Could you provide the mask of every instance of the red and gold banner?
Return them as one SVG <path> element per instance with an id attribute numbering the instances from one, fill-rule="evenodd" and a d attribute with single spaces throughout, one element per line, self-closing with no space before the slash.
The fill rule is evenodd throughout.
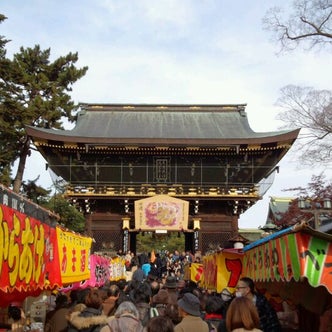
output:
<path id="1" fill-rule="evenodd" d="M 332 292 L 332 280 L 331 276 L 332 270 L 332 243 L 323 238 L 320 238 L 304 232 L 297 232 L 284 235 L 278 238 L 272 239 L 248 250 L 245 253 L 243 268 L 243 274 L 251 278 L 256 281 L 289 281 L 293 279 L 298 282 L 302 277 L 306 277 L 310 285 L 314 287 L 322 285 L 326 287 L 331 294 Z"/>
<path id="2" fill-rule="evenodd" d="M 149 198 L 135 201 L 135 228 L 138 230 L 175 230 L 179 231 L 183 230 L 187 230 L 188 226 L 189 202 L 168 196 L 169 195 L 159 195 Z"/>
<path id="3" fill-rule="evenodd" d="M 62 229 L 58 227 L 56 228 L 57 234 L 58 245 L 59 251 L 59 260 L 62 282 L 64 284 L 68 284 L 81 281 L 86 280 L 90 278 L 90 274 L 89 259 L 92 242 L 91 238 L 82 236 L 78 234 L 73 233 L 69 231 L 62 230 Z"/>
<path id="4" fill-rule="evenodd" d="M 211 255 L 203 257 L 203 286 L 209 289 L 217 290 L 215 291 L 220 292 L 225 288 L 235 288 L 242 274 L 242 267 L 243 253 L 232 252 L 232 251 L 229 252 L 225 251 Z"/>
<path id="5" fill-rule="evenodd" d="M 50 226 L 7 206 L 0 204 L 0 236 L 1 240 L 0 253 L 0 290 L 9 293 L 16 291 L 23 293 L 28 292 L 35 293 L 37 290 L 50 289 L 61 285 L 61 279 L 59 265 L 58 252 L 55 229 Z"/>

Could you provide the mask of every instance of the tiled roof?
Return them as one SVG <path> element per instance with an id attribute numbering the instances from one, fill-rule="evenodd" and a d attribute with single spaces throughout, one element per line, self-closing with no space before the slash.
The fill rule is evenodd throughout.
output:
<path id="1" fill-rule="evenodd" d="M 268 143 L 286 139 L 293 140 L 298 136 L 298 130 L 286 131 L 265 132 L 261 133 L 255 132 L 249 126 L 245 105 L 131 105 L 97 104 L 88 104 L 81 107 L 76 125 L 72 130 L 65 130 L 44 129 L 33 127 L 27 127 L 27 131 L 30 136 L 53 140 L 78 142 L 83 143 L 115 143 L 119 142 L 126 143 L 134 142 L 143 144 L 163 142 L 170 144 L 184 143 L 189 142 L 199 144 L 233 144 L 247 144 L 249 139 L 252 144 Z"/>

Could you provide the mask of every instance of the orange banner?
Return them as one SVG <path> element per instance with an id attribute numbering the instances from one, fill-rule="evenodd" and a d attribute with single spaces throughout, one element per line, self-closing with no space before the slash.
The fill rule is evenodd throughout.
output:
<path id="1" fill-rule="evenodd" d="M 150 198 L 135 201 L 135 228 L 138 230 L 175 230 L 179 231 L 183 230 L 187 230 L 188 226 L 189 202 L 165 195 L 158 195 Z"/>
<path id="2" fill-rule="evenodd" d="M 15 291 L 23 292 L 36 292 L 37 290 L 50 289 L 61 285 L 60 271 L 58 261 L 58 252 L 55 229 L 40 221 L 7 206 L 0 204 L 0 237 L 1 241 L 0 252 L 0 290 L 6 292 L 11 293 Z"/>
<path id="3" fill-rule="evenodd" d="M 62 283 L 67 284 L 85 280 L 90 278 L 90 274 L 89 259 L 92 242 L 91 238 L 82 236 L 71 232 L 62 230 L 62 229 L 58 227 L 56 228 L 57 234 L 59 253 L 59 261 L 61 273 Z"/>

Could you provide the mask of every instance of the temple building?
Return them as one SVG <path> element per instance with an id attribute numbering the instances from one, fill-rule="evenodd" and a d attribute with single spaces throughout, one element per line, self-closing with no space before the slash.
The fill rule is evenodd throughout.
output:
<path id="1" fill-rule="evenodd" d="M 260 200 L 272 183 L 279 162 L 291 147 L 298 135 L 299 130 L 256 133 L 250 128 L 244 104 L 220 105 L 189 105 L 109 104 L 82 104 L 78 114 L 76 126 L 70 130 L 61 130 L 27 127 L 27 132 L 36 147 L 47 161 L 47 166 L 59 177 L 67 181 L 66 197 L 85 214 L 87 231 L 95 240 L 94 249 L 99 250 L 111 243 L 114 247 L 135 250 L 137 233 L 146 231 L 159 232 L 183 232 L 187 250 L 205 252 L 213 246 L 226 247 L 231 239 L 238 235 L 238 216 Z"/>

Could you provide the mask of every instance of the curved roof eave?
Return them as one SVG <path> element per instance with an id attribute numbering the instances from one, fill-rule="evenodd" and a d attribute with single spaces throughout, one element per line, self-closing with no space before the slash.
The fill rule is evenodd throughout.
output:
<path id="1" fill-rule="evenodd" d="M 297 137 L 300 131 L 300 129 L 285 131 L 281 131 L 261 133 L 257 133 L 253 132 L 249 133 L 247 137 L 212 137 L 180 137 L 172 138 L 168 137 L 164 138 L 158 137 L 103 137 L 75 136 L 72 131 L 64 130 L 45 129 L 36 127 L 26 126 L 26 130 L 28 135 L 36 140 L 40 139 L 43 140 L 88 144 L 122 145 L 124 144 L 147 145 L 156 144 L 179 145 L 189 144 L 194 145 L 229 145 L 236 144 L 264 144 L 288 141 L 294 141 Z"/>

